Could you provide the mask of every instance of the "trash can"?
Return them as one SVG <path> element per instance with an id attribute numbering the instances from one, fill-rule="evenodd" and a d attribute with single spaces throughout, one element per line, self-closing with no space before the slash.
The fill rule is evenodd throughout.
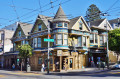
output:
<path id="1" fill-rule="evenodd" d="M 27 64 L 27 72 L 30 72 L 31 70 L 31 68 L 29 64 Z"/>

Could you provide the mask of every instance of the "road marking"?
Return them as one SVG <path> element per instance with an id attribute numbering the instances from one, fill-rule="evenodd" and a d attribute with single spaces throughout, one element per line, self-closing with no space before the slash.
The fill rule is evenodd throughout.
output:
<path id="1" fill-rule="evenodd" d="M 4 75 L 0 75 L 0 77 L 6 77 Z"/>
<path id="2" fill-rule="evenodd" d="M 41 75 L 43 74 L 33 73 L 9 73 L 11 74 L 22 75 Z"/>

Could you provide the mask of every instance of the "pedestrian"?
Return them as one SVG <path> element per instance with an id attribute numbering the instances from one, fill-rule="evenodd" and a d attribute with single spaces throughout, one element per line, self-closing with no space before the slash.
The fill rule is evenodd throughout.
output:
<path id="1" fill-rule="evenodd" d="M 15 70 L 15 64 L 13 64 L 12 67 L 13 70 Z"/>
<path id="2" fill-rule="evenodd" d="M 44 72 L 45 68 L 45 66 L 43 62 L 42 65 L 41 72 Z"/>

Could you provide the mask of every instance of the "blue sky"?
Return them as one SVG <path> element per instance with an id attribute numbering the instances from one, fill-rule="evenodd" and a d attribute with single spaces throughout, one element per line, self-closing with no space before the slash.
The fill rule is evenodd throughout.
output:
<path id="1" fill-rule="evenodd" d="M 103 12 L 107 12 L 105 11 L 109 9 L 108 14 L 111 16 L 107 16 L 108 20 L 113 19 L 120 17 L 120 0 L 17 0 L 13 0 L 13 3 L 12 0 L 0 0 L 0 26 L 1 24 L 0 28 L 1 28 L 8 25 L 15 23 L 15 22 L 20 20 L 22 22 L 34 23 L 36 18 L 38 14 L 40 14 L 53 17 L 55 14 L 59 6 L 57 6 L 61 3 L 64 3 L 62 4 L 61 4 L 63 9 L 65 13 L 68 17 L 69 19 L 72 18 L 79 16 L 85 16 L 86 11 L 88 7 L 92 4 L 94 4 Z M 53 2 L 52 6 L 56 6 L 50 9 L 51 5 L 49 3 L 51 2 L 49 1 L 53 1 L 54 3 Z M 110 7 L 117 1 L 117 2 L 111 9 Z M 43 12 L 41 14 L 41 11 L 45 11 Z M 42 7 L 40 10 L 40 6 Z M 15 8 L 13 7 L 14 5 L 15 7 Z M 16 18 L 19 17 L 19 19 Z M 67 1 L 69 2 L 64 2 Z M 104 16 L 103 18 L 105 18 Z M 34 10 L 36 11 L 33 11 Z"/>

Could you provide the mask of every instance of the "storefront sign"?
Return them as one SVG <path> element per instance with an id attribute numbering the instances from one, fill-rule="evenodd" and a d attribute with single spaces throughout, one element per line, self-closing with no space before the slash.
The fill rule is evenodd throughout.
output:
<path id="1" fill-rule="evenodd" d="M 70 53 L 68 52 L 63 52 L 63 54 L 61 55 L 66 56 L 70 56 Z"/>
<path id="2" fill-rule="evenodd" d="M 74 56 L 78 55 L 78 52 L 72 52 L 72 56 Z"/>
<path id="3" fill-rule="evenodd" d="M 57 56 L 62 56 L 62 50 L 57 50 Z"/>

